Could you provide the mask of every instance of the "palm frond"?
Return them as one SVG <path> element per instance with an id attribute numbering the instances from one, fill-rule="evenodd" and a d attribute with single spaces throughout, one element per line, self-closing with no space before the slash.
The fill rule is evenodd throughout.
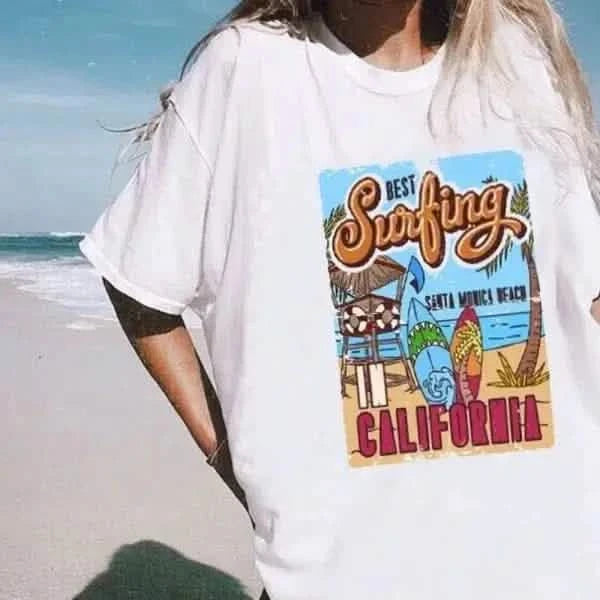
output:
<path id="1" fill-rule="evenodd" d="M 325 237 L 328 241 L 331 236 L 337 224 L 345 217 L 346 213 L 344 205 L 339 205 L 330 211 L 330 215 L 323 220 L 323 225 Z"/>
<path id="2" fill-rule="evenodd" d="M 515 186 L 511 200 L 511 212 L 525 218 L 528 222 L 531 219 L 528 186 L 526 180 Z M 510 236 L 506 241 L 505 245 L 502 250 L 498 253 L 494 259 L 478 270 L 485 272 L 488 277 L 491 277 L 499 271 L 507 260 L 511 251 L 514 246 L 514 239 Z M 534 245 L 533 233 L 530 233 L 529 238 L 521 244 L 521 254 L 524 261 L 528 249 L 533 253 L 533 243 Z M 492 183 L 498 180 L 491 176 L 482 181 L 485 183 Z"/>
<path id="3" fill-rule="evenodd" d="M 501 270 L 504 264 L 507 260 L 512 249 L 514 245 L 513 239 L 509 238 L 500 252 L 496 255 L 494 259 L 489 262 L 484 266 L 478 269 L 479 272 L 485 272 L 488 277 L 491 277 Z"/>
<path id="4" fill-rule="evenodd" d="M 343 205 L 339 205 L 330 211 L 330 215 L 323 220 L 323 226 L 326 245 L 326 251 L 328 260 L 331 260 L 330 246 L 329 241 L 337 225 L 346 215 L 345 207 Z"/>
<path id="5" fill-rule="evenodd" d="M 507 388 L 524 388 L 537 386 L 549 380 L 550 376 L 549 372 L 545 368 L 545 363 L 536 371 L 531 374 L 523 374 L 519 375 L 511 366 L 508 360 L 501 351 L 497 353 L 501 364 L 501 368 L 496 370 L 499 380 L 487 384 L 492 387 Z"/>
<path id="6" fill-rule="evenodd" d="M 519 184 L 515 187 L 511 201 L 511 211 L 520 216 L 530 219 L 530 209 L 529 196 L 527 183 L 524 179 L 523 182 Z"/>
<path id="7" fill-rule="evenodd" d="M 525 179 L 521 184 L 516 185 L 511 202 L 511 211 L 516 214 L 525 218 L 529 222 L 531 222 L 531 215 L 528 185 Z M 533 254 L 534 239 L 532 230 L 530 233 L 529 237 L 522 245 L 522 255 L 525 259 L 525 246 L 528 245 L 531 252 Z"/>

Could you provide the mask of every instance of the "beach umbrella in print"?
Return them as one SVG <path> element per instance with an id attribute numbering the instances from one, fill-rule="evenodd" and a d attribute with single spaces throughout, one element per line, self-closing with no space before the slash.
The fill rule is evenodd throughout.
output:
<path id="1" fill-rule="evenodd" d="M 383 255 L 376 258 L 371 265 L 359 271 L 353 272 L 347 272 L 342 270 L 333 263 L 329 264 L 329 272 L 331 283 L 345 294 L 350 295 L 355 298 L 360 298 L 369 295 L 374 291 L 394 281 L 402 280 L 406 272 L 406 268 L 402 265 L 389 257 Z"/>

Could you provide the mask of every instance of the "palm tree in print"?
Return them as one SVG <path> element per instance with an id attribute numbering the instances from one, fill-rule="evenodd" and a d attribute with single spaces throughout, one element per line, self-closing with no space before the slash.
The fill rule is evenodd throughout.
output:
<path id="1" fill-rule="evenodd" d="M 498 372 L 500 380 L 496 385 L 504 387 L 526 387 L 539 384 L 548 379 L 549 375 L 545 370 L 545 364 L 537 369 L 542 337 L 542 312 L 539 277 L 534 257 L 534 237 L 531 228 L 528 237 L 520 245 L 522 258 L 528 268 L 530 296 L 529 333 L 521 358 L 516 370 L 512 369 L 504 356 L 499 352 L 503 370 Z M 530 207 L 527 183 L 524 181 L 514 189 L 511 201 L 511 211 L 515 214 L 524 218 L 530 223 Z M 488 277 L 492 276 L 502 268 L 514 247 L 514 238 L 508 237 L 503 248 L 492 261 L 482 268 Z M 496 180 L 490 176 L 484 183 L 491 183 Z"/>

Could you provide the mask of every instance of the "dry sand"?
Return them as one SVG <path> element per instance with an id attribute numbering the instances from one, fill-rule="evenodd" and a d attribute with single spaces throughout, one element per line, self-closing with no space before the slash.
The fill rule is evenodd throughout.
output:
<path id="1" fill-rule="evenodd" d="M 185 598 L 223 599 L 245 597 L 228 576 L 240 581 L 254 598 L 261 588 L 253 563 L 250 521 L 244 511 L 208 465 L 164 396 L 144 370 L 117 325 L 108 323 L 95 330 L 68 329 L 67 325 L 80 319 L 60 307 L 43 301 L 0 280 L 0 385 L 3 413 L 0 423 L 2 484 L 0 488 L 0 600 L 64 600 L 80 594 L 81 600 L 135 598 L 155 600 Z"/>

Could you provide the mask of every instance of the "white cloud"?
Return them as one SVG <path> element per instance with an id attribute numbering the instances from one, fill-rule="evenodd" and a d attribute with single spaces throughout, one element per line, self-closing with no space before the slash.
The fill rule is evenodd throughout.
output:
<path id="1" fill-rule="evenodd" d="M 128 21 L 131 25 L 139 27 L 154 28 L 172 28 L 177 27 L 177 23 L 175 19 L 169 18 L 158 18 L 136 19 Z"/>
<path id="2" fill-rule="evenodd" d="M 86 228 L 106 202 L 108 195 L 119 189 L 119 180 L 111 181 L 111 171 L 120 147 L 129 138 L 104 132 L 97 121 L 115 128 L 130 126 L 142 121 L 157 109 L 157 99 L 151 91 L 127 91 L 103 85 L 84 74 L 79 75 L 59 70 L 22 68 L 0 62 L 0 97 L 4 98 L 7 109 L 0 117 L 0 180 L 3 186 L 0 201 L 0 214 L 3 230 L 19 231 L 30 230 L 75 230 Z"/>
<path id="3" fill-rule="evenodd" d="M 122 34 L 112 32 L 97 32 L 90 36 L 94 39 L 106 41 L 112 41 L 119 40 L 122 38 Z"/>
<path id="4" fill-rule="evenodd" d="M 61 108 L 65 109 L 72 108 L 80 108 L 90 106 L 95 100 L 94 96 L 56 94 L 41 91 L 37 92 L 12 92 L 7 95 L 7 103 L 14 104 L 45 107 L 50 108 Z"/>
<path id="5" fill-rule="evenodd" d="M 17 71 L 6 69 L 0 63 L 0 94 L 8 104 L 32 110 L 37 114 L 44 109 L 77 109 L 95 111 L 102 107 L 115 106 L 120 113 L 127 113 L 131 110 L 142 113 L 156 109 L 158 92 L 154 94 L 147 92 L 129 92 L 101 85 L 84 75 L 80 76 L 58 70 L 53 71 L 46 69 L 40 73 L 30 69 Z M 90 67 L 96 65 L 95 61 L 90 61 Z"/>

